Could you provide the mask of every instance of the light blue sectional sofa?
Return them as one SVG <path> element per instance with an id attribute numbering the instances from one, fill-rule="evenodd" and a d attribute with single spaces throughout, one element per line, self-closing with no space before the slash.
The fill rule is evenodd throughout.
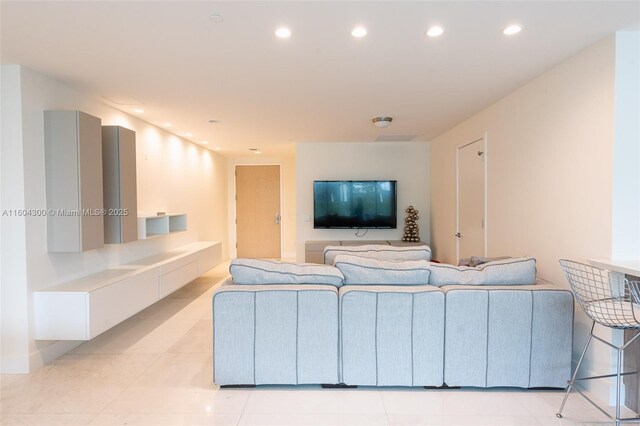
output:
<path id="1" fill-rule="evenodd" d="M 295 264 L 246 259 L 235 259 L 230 266 L 232 276 L 213 294 L 214 382 L 222 386 L 279 384 L 335 384 L 371 386 L 462 386 L 485 387 L 564 388 L 570 375 L 573 326 L 573 295 L 568 291 L 535 278 L 535 259 L 512 259 L 468 269 L 431 263 L 427 259 L 404 261 L 391 254 L 395 260 L 369 259 L 349 253 L 331 258 L 335 265 Z M 490 285 L 485 279 L 496 281 L 500 285 Z M 427 282 L 406 286 L 405 282 Z M 450 283 L 452 279 L 465 282 L 461 284 Z M 433 276 L 436 284 L 427 283 Z"/>

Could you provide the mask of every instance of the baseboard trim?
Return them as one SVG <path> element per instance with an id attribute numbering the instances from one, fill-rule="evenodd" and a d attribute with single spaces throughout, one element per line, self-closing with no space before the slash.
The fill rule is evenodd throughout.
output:
<path id="1" fill-rule="evenodd" d="M 6 357 L 2 357 L 0 364 L 0 374 L 29 374 L 29 360 L 26 356 L 10 357 L 4 356 Z"/>

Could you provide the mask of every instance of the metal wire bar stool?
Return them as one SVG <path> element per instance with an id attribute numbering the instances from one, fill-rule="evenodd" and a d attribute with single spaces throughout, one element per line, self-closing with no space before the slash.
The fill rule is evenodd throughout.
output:
<path id="1" fill-rule="evenodd" d="M 640 330 L 640 282 L 636 281 L 629 281 L 620 274 L 611 274 L 607 271 L 585 264 L 568 260 L 560 260 L 560 265 L 576 299 L 581 308 L 592 321 L 590 333 L 572 377 L 568 385 L 561 407 L 556 416 L 562 419 L 562 413 L 572 388 L 619 426 L 625 422 L 640 422 L 640 417 L 621 418 L 621 385 L 623 376 L 640 374 L 640 371 L 622 373 L 623 352 L 640 336 L 640 331 L 635 336 L 622 346 L 617 346 L 593 334 L 596 323 L 608 328 L 626 330 Z M 593 339 L 597 340 L 612 348 L 617 350 L 617 373 L 606 375 L 576 378 L 581 365 L 589 346 Z M 608 378 L 616 377 L 616 417 L 614 418 L 582 392 L 575 384 L 579 381 Z"/>

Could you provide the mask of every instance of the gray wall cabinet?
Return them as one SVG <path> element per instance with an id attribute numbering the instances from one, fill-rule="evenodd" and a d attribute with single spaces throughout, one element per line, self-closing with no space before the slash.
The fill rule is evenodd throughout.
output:
<path id="1" fill-rule="evenodd" d="M 124 243 L 137 240 L 138 236 L 137 221 L 136 159 L 135 132 L 120 126 L 102 126 L 102 151 L 104 190 L 104 206 L 106 213 L 104 224 L 105 243 L 112 244 Z"/>
<path id="2" fill-rule="evenodd" d="M 101 119 L 79 111 L 45 111 L 44 116 L 47 216 L 47 239 L 49 252 L 79 252 L 103 247 L 104 242 L 103 217 L 103 186 L 101 136 Z"/>

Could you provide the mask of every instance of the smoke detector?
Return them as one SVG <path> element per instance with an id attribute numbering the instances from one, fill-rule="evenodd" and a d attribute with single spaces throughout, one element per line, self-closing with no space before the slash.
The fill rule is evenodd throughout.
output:
<path id="1" fill-rule="evenodd" d="M 216 24 L 220 24 L 224 22 L 224 19 L 222 15 L 217 13 L 213 13 L 209 15 L 209 18 L 211 22 Z"/>
<path id="2" fill-rule="evenodd" d="M 388 127 L 391 123 L 392 121 L 392 117 L 391 117 L 379 116 L 381 117 L 376 117 L 372 119 L 372 121 L 376 126 L 380 128 L 384 128 Z"/>

